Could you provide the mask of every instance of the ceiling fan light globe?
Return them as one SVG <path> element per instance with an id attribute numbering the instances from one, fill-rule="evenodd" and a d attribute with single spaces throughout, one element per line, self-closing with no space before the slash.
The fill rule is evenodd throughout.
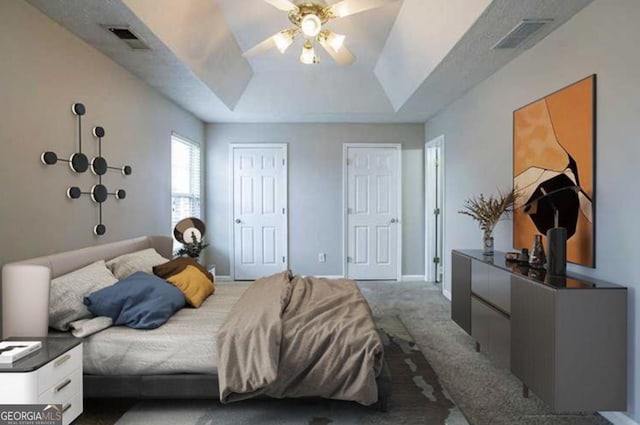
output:
<path id="1" fill-rule="evenodd" d="M 313 14 L 307 14 L 302 20 L 300 24 L 302 30 L 304 34 L 308 37 L 316 37 L 320 32 L 322 27 L 322 23 L 320 19 L 317 15 Z"/>
<path id="2" fill-rule="evenodd" d="M 287 32 L 283 31 L 274 36 L 274 41 L 278 50 L 279 50 L 283 55 L 290 46 L 293 42 L 293 37 Z"/>
<path id="3" fill-rule="evenodd" d="M 315 51 L 313 47 L 310 43 L 306 43 L 303 48 L 302 53 L 300 57 L 300 61 L 304 64 L 313 64 L 318 63 L 318 59 L 316 55 L 315 56 Z"/>

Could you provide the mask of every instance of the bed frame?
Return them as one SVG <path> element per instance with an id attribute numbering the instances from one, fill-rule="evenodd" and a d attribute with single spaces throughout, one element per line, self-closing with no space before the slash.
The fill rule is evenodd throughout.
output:
<path id="1" fill-rule="evenodd" d="M 125 398 L 148 399 L 215 399 L 219 397 L 218 377 L 214 374 L 180 374 L 158 375 L 94 375 L 84 374 L 83 379 L 83 398 Z M 17 262 L 10 264 L 25 264 L 46 266 L 50 269 L 52 279 L 103 259 L 109 260 L 121 255 L 153 247 L 161 255 L 170 259 L 173 255 L 173 238 L 166 236 L 147 236 L 80 249 Z M 391 378 L 387 364 L 383 361 L 383 368 L 377 380 L 379 399 L 375 407 L 385 412 L 391 392 Z"/>

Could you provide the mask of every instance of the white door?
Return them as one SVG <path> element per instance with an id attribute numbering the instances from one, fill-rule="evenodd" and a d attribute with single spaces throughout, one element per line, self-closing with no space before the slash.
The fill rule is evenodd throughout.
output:
<path id="1" fill-rule="evenodd" d="M 232 145 L 233 179 L 233 212 L 232 216 L 233 242 L 233 277 L 237 280 L 252 280 L 284 270 L 288 268 L 287 251 L 287 154 L 286 145 L 270 145 Z"/>
<path id="2" fill-rule="evenodd" d="M 445 259 L 443 253 L 443 235 L 444 227 L 443 223 L 444 217 L 443 210 L 444 202 L 444 194 L 443 149 L 444 135 L 439 137 L 427 143 L 425 149 L 425 200 L 426 204 L 425 211 L 425 280 L 430 282 L 441 283 L 443 276 L 443 266 Z"/>
<path id="3" fill-rule="evenodd" d="M 395 280 L 400 278 L 401 257 L 400 253 L 401 243 L 401 199 L 400 194 L 401 184 L 400 145 L 386 145 L 378 146 L 351 144 L 345 146 L 346 166 L 346 226 L 347 254 L 346 273 L 348 278 L 364 280 Z"/>

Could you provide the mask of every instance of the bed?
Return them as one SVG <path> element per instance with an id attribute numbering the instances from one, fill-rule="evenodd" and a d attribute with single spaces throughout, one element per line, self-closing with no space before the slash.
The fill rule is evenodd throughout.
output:
<path id="1" fill-rule="evenodd" d="M 216 283 L 216 292 L 197 309 L 185 308 L 179 311 L 166 323 L 157 329 L 142 331 L 119 326 L 109 328 L 83 339 L 84 365 L 84 398 L 201 398 L 212 399 L 220 397 L 216 335 L 243 293 L 249 288 L 250 283 Z M 172 258 L 173 238 L 161 236 L 148 236 L 117 242 L 22 261 L 12 264 L 35 264 L 50 267 L 52 279 L 100 260 L 108 260 L 121 255 L 153 247 L 163 257 Z M 375 381 L 378 401 L 374 406 L 385 411 L 391 387 L 389 371 L 383 360 Z M 68 335 L 60 332 L 51 332 L 49 336 Z"/>

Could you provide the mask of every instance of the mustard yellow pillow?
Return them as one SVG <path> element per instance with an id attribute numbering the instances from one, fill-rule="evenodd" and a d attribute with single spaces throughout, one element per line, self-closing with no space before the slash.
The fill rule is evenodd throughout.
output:
<path id="1" fill-rule="evenodd" d="M 200 307 L 206 298 L 214 292 L 215 288 L 213 284 L 204 273 L 194 266 L 190 265 L 179 273 L 169 277 L 166 280 L 182 291 L 188 304 L 196 308 Z"/>

